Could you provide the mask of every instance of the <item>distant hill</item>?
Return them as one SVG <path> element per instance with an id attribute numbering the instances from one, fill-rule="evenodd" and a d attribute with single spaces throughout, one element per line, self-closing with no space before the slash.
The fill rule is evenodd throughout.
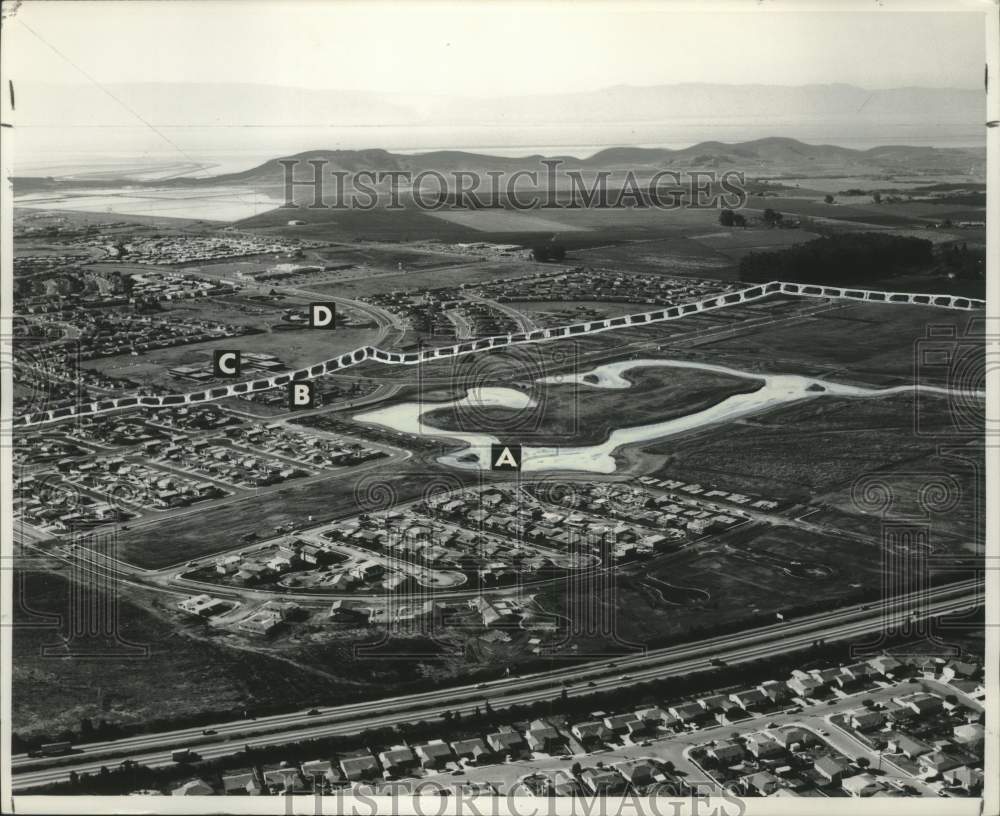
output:
<path id="1" fill-rule="evenodd" d="M 642 176 L 664 169 L 742 170 L 749 176 L 806 174 L 811 175 L 862 175 L 895 174 L 900 172 L 967 173 L 980 166 L 985 173 L 985 153 L 971 149 L 912 146 L 887 146 L 858 150 L 830 145 L 811 145 L 793 139 L 775 137 L 739 143 L 705 142 L 682 149 L 621 147 L 605 149 L 585 159 L 568 156 L 545 157 L 537 154 L 520 157 L 503 157 L 457 151 L 438 151 L 416 154 L 399 154 L 381 150 L 313 150 L 282 158 L 301 162 L 296 168 L 297 178 L 310 178 L 312 170 L 306 162 L 324 159 L 327 170 L 354 172 L 359 170 L 420 172 L 434 169 L 440 172 L 493 170 L 509 172 L 521 169 L 545 173 L 541 160 L 560 159 L 564 169 L 578 169 L 589 175 L 601 171 L 623 172 L 632 169 Z M 238 173 L 212 177 L 196 183 L 226 183 L 237 182 L 269 186 L 283 183 L 284 169 L 276 158 L 254 168 Z M 173 184 L 195 183 L 188 179 L 176 179 Z"/>
<path id="2" fill-rule="evenodd" d="M 621 147 L 605 149 L 585 159 L 568 156 L 545 157 L 537 154 L 520 157 L 505 157 L 458 151 L 437 151 L 415 154 L 401 154 L 379 149 L 363 150 L 312 150 L 269 160 L 246 171 L 203 178 L 180 177 L 167 181 L 147 181 L 150 186 L 192 187 L 219 184 L 236 184 L 255 187 L 280 188 L 284 183 L 284 169 L 280 161 L 297 160 L 296 178 L 303 180 L 313 177 L 308 161 L 326 161 L 324 171 L 416 172 L 431 170 L 448 173 L 460 170 L 483 173 L 488 170 L 510 173 L 516 170 L 536 171 L 543 179 L 546 169 L 541 160 L 561 159 L 563 170 L 578 169 L 587 177 L 604 170 L 619 174 L 632 169 L 641 179 L 661 170 L 739 170 L 749 177 L 778 176 L 885 176 L 903 173 L 985 175 L 985 152 L 971 149 L 916 146 L 884 146 L 860 150 L 831 145 L 812 145 L 791 138 L 774 137 L 738 143 L 705 142 L 681 149 Z M 19 194 L 40 190 L 107 186 L 108 179 L 72 182 L 32 177 L 13 177 L 14 189 Z M 130 181 L 131 186 L 143 186 L 142 182 Z"/>

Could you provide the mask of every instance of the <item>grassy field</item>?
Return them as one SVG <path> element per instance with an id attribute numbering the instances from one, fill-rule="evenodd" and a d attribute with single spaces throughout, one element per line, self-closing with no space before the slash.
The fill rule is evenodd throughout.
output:
<path id="1" fill-rule="evenodd" d="M 932 511 L 934 529 L 947 540 L 966 543 L 981 525 L 983 487 L 974 467 L 982 462 L 982 451 L 969 447 L 970 436 L 955 436 L 946 398 L 936 397 L 920 403 L 920 433 L 916 431 L 914 396 L 902 395 L 860 400 L 825 400 L 787 407 L 715 432 L 671 440 L 647 449 L 667 457 L 661 475 L 740 487 L 763 495 L 832 506 L 838 511 L 829 523 L 876 535 L 883 517 L 859 497 L 866 484 L 884 485 L 893 497 L 886 519 L 903 519 L 925 516 L 923 486 L 941 481 L 949 495 L 949 509 Z M 939 454 L 940 447 L 954 445 L 968 460 Z M 809 519 L 821 524 L 824 515 Z M 856 517 L 845 523 L 843 515 Z"/>
<path id="2" fill-rule="evenodd" d="M 608 652 L 621 648 L 616 639 L 650 647 L 667 643 L 689 641 L 722 629 L 774 622 L 776 612 L 833 602 L 845 602 L 846 596 L 877 592 L 881 584 L 880 553 L 876 546 L 814 534 L 805 537 L 799 531 L 761 527 L 727 534 L 725 538 L 675 554 L 621 568 L 609 584 L 574 600 L 574 593 L 554 588 L 545 590 L 536 598 L 542 607 L 571 619 L 590 616 L 612 622 L 613 632 L 592 638 L 582 633 L 572 640 L 581 651 Z"/>
<path id="3" fill-rule="evenodd" d="M 127 598 L 118 598 L 118 634 L 122 642 L 68 639 L 72 621 L 68 580 L 55 569 L 42 572 L 16 572 L 15 579 L 12 686 L 14 700 L 12 730 L 22 737 L 46 736 L 56 739 L 63 730 L 79 730 L 81 719 L 90 718 L 96 727 L 100 720 L 155 729 L 158 723 L 215 711 L 219 717 L 239 716 L 244 709 L 279 703 L 305 706 L 340 698 L 357 688 L 357 680 L 337 676 L 334 663 L 317 672 L 289 665 L 288 661 L 259 649 L 233 648 L 194 619 L 179 626 L 175 610 L 169 612 L 160 597 L 131 590 Z M 30 611 L 54 617 L 54 624 L 46 625 Z"/>
<path id="4" fill-rule="evenodd" d="M 377 328 L 352 328 L 342 326 L 333 331 L 315 331 L 306 327 L 285 331 L 272 331 L 273 327 L 283 325 L 282 314 L 285 309 L 302 309 L 308 300 L 303 298 L 283 297 L 279 299 L 255 300 L 240 296 L 166 304 L 161 316 L 183 320 L 205 320 L 250 327 L 260 333 L 150 351 L 138 357 L 125 354 L 88 361 L 85 365 L 113 376 L 124 377 L 171 392 L 196 390 L 197 385 L 171 376 L 166 369 L 181 365 L 211 363 L 213 349 L 238 347 L 241 351 L 274 354 L 289 368 L 303 367 L 374 342 L 378 335 Z"/>
<path id="5" fill-rule="evenodd" d="M 803 320 L 767 325 L 699 346 L 699 351 L 723 358 L 767 361 L 768 368 L 776 372 L 826 374 L 841 381 L 878 385 L 889 385 L 913 382 L 915 373 L 919 373 L 921 383 L 944 384 L 948 370 L 939 367 L 917 366 L 920 341 L 926 337 L 930 329 L 945 326 L 953 327 L 960 339 L 971 326 L 974 316 L 965 313 L 915 306 L 875 304 L 839 304 L 833 308 Z"/>
<path id="6" fill-rule="evenodd" d="M 725 255 L 683 234 L 666 237 L 611 244 L 597 247 L 572 250 L 571 259 L 590 266 L 617 268 L 641 273 L 689 276 L 717 279 L 729 279 L 737 277 L 738 266 Z"/>
<path id="7" fill-rule="evenodd" d="M 443 482 L 453 487 L 460 486 L 475 477 L 444 470 L 441 466 L 412 459 L 387 468 L 367 469 L 362 473 L 331 474 L 328 478 L 296 485 L 215 507 L 201 509 L 148 526 L 119 532 L 123 560 L 148 568 L 158 568 L 239 546 L 241 535 L 253 532 L 262 538 L 275 535 L 275 527 L 290 523 L 304 525 L 312 515 L 314 523 L 347 516 L 420 497 L 428 487 Z"/>

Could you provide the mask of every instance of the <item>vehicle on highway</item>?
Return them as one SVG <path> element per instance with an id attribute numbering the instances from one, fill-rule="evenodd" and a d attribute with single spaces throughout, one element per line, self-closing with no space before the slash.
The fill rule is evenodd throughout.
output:
<path id="1" fill-rule="evenodd" d="M 476 686 L 477 689 L 486 688 L 487 684 L 485 682 L 481 683 L 478 683 Z"/>
<path id="2" fill-rule="evenodd" d="M 175 750 L 171 754 L 171 759 L 175 762 L 187 762 L 197 760 L 199 755 L 188 748 Z"/>
<path id="3" fill-rule="evenodd" d="M 72 743 L 68 741 L 61 741 L 52 743 L 42 744 L 38 750 L 28 752 L 28 756 L 35 757 L 45 757 L 60 756 L 68 754 L 72 751 Z"/>
<path id="4" fill-rule="evenodd" d="M 622 680 L 630 680 L 631 676 L 627 674 L 621 674 L 623 675 L 619 675 L 619 679 Z"/>
<path id="5" fill-rule="evenodd" d="M 717 658 L 713 658 L 709 661 L 711 665 L 719 667 L 723 667 L 727 665 L 725 661 L 721 659 Z"/>
<path id="6" fill-rule="evenodd" d="M 207 736 L 216 735 L 217 731 L 214 729 L 203 729 L 202 734 Z"/>
<path id="7" fill-rule="evenodd" d="M 320 712 L 317 708 L 312 708 L 306 713 L 311 716 L 318 715 Z"/>
<path id="8" fill-rule="evenodd" d="M 587 685 L 589 686 L 587 687 L 594 687 L 596 686 L 596 682 L 594 681 L 589 681 Z"/>

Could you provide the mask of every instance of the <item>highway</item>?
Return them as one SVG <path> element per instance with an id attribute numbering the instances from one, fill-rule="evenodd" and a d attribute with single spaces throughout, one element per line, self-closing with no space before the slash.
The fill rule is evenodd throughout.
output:
<path id="1" fill-rule="evenodd" d="M 92 772 L 127 759 L 151 766 L 171 764 L 171 749 L 190 747 L 206 760 L 239 752 L 245 744 L 256 747 L 329 736 L 355 734 L 363 730 L 440 717 L 444 709 L 469 713 L 488 700 L 494 709 L 554 698 L 565 688 L 569 694 L 607 691 L 656 679 L 710 669 L 721 660 L 730 665 L 776 656 L 811 646 L 818 639 L 829 641 L 852 639 L 901 624 L 918 612 L 921 617 L 939 616 L 976 607 L 983 602 L 981 582 L 970 580 L 915 594 L 900 596 L 883 605 L 854 606 L 705 640 L 698 643 L 659 649 L 609 662 L 604 660 L 520 677 L 327 708 L 314 715 L 302 712 L 208 726 L 217 733 L 205 736 L 201 727 L 82 745 L 74 755 L 41 759 L 18 755 L 12 759 L 13 787 L 17 790 L 67 779 L 70 772 Z"/>

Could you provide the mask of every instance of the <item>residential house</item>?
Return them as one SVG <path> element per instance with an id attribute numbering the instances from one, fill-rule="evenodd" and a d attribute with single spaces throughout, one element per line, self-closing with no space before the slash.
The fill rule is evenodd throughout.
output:
<path id="1" fill-rule="evenodd" d="M 718 711 L 715 715 L 716 721 L 723 725 L 729 725 L 738 723 L 752 718 L 751 714 L 744 709 L 732 703 L 731 707 L 727 710 Z"/>
<path id="2" fill-rule="evenodd" d="M 772 758 L 783 754 L 784 750 L 780 744 L 773 738 L 762 732 L 758 732 L 747 735 L 746 740 L 746 746 L 748 751 L 759 759 Z"/>
<path id="3" fill-rule="evenodd" d="M 502 731 L 487 735 L 486 739 L 487 743 L 497 754 L 510 756 L 512 758 L 516 758 L 526 747 L 526 743 L 524 737 L 518 732 L 511 729 Z"/>
<path id="4" fill-rule="evenodd" d="M 736 704 L 729 699 L 726 695 L 717 694 L 699 698 L 696 702 L 705 710 L 709 712 L 723 711 L 727 710 Z"/>
<path id="5" fill-rule="evenodd" d="M 894 702 L 902 706 L 907 706 L 920 716 L 942 710 L 943 704 L 943 700 L 938 696 L 922 692 L 916 692 L 917 693 L 892 698 Z"/>
<path id="6" fill-rule="evenodd" d="M 853 797 L 866 797 L 871 796 L 877 792 L 881 787 L 877 779 L 871 773 L 861 773 L 853 776 L 846 777 L 841 780 L 841 787 Z"/>
<path id="7" fill-rule="evenodd" d="M 378 757 L 384 769 L 391 774 L 397 775 L 409 772 L 417 766 L 418 762 L 417 758 L 413 750 L 406 746 L 396 746 L 378 753 Z"/>
<path id="8" fill-rule="evenodd" d="M 888 655 L 882 655 L 869 659 L 867 662 L 875 671 L 884 676 L 894 675 L 903 665 L 900 661 Z"/>
<path id="9" fill-rule="evenodd" d="M 969 662 L 953 660 L 946 664 L 941 671 L 941 680 L 948 683 L 955 679 L 969 679 L 979 675 L 979 665 Z"/>
<path id="10" fill-rule="evenodd" d="M 744 691 L 736 692 L 729 695 L 729 699 L 744 709 L 750 709 L 757 708 L 770 701 L 768 697 L 759 689 L 755 688 Z"/>
<path id="11" fill-rule="evenodd" d="M 416 746 L 415 751 L 421 766 L 426 769 L 429 768 L 440 768 L 453 759 L 452 751 L 450 746 L 442 740 L 436 739 L 424 744 Z"/>
<path id="12" fill-rule="evenodd" d="M 329 760 L 313 760 L 301 762 L 301 768 L 302 776 L 315 784 L 318 782 L 326 782 L 331 784 L 339 782 L 342 778 L 340 774 Z"/>
<path id="13" fill-rule="evenodd" d="M 622 735 L 630 732 L 630 724 L 636 723 L 636 718 L 634 714 L 628 713 L 629 714 L 614 715 L 603 718 L 604 725 L 612 732 L 616 735 Z"/>
<path id="14" fill-rule="evenodd" d="M 623 777 L 637 787 L 650 785 L 658 781 L 667 779 L 650 760 L 634 760 L 617 763 L 614 767 Z"/>
<path id="15" fill-rule="evenodd" d="M 875 673 L 875 671 L 867 662 L 860 662 L 843 667 L 841 673 L 836 679 L 837 684 L 842 688 L 853 687 L 859 687 L 869 682 Z"/>
<path id="16" fill-rule="evenodd" d="M 813 763 L 816 771 L 824 778 L 832 782 L 839 782 L 849 771 L 851 766 L 847 759 L 840 756 L 824 755 L 817 758 Z"/>
<path id="17" fill-rule="evenodd" d="M 464 759 L 470 764 L 479 764 L 487 761 L 491 758 L 491 753 L 482 739 L 478 738 L 454 741 L 451 746 L 454 753 L 459 759 Z"/>
<path id="18" fill-rule="evenodd" d="M 368 779 L 375 778 L 381 775 L 381 769 L 375 757 L 369 754 L 366 754 L 361 756 L 345 758 L 340 761 L 340 767 L 345 778 L 349 781 L 358 781 L 364 779 Z"/>
<path id="19" fill-rule="evenodd" d="M 957 768 L 965 764 L 963 760 L 952 754 L 946 753 L 942 751 L 932 751 L 934 752 L 920 755 L 918 761 L 921 767 L 922 774 L 928 776 L 935 776 Z"/>
<path id="20" fill-rule="evenodd" d="M 835 668 L 817 669 L 810 670 L 809 674 L 821 683 L 822 686 L 827 688 L 834 684 L 840 676 L 842 672 L 839 666 Z"/>
<path id="21" fill-rule="evenodd" d="M 756 687 L 773 703 L 779 704 L 791 699 L 791 692 L 786 683 L 775 680 L 770 680 L 760 684 Z"/>
<path id="22" fill-rule="evenodd" d="M 550 724 L 542 720 L 535 720 L 525 735 L 530 751 L 552 754 L 561 749 L 565 743 L 564 739 L 557 729 Z"/>
<path id="23" fill-rule="evenodd" d="M 926 743 L 904 734 L 896 732 L 887 741 L 887 747 L 891 753 L 899 753 L 910 759 L 914 759 L 924 754 L 932 752 L 933 748 Z"/>
<path id="24" fill-rule="evenodd" d="M 795 750 L 799 747 L 803 747 L 814 744 L 818 741 L 817 737 L 810 731 L 806 729 L 797 727 L 790 727 L 788 728 L 776 729 L 773 733 L 774 740 L 786 750 L 790 751 Z"/>
<path id="25" fill-rule="evenodd" d="M 957 767 L 943 772 L 944 777 L 954 784 L 960 785 L 968 791 L 974 794 L 982 790 L 983 784 L 983 780 L 984 774 L 982 768 L 976 768 L 966 765 L 962 765 Z"/>
<path id="26" fill-rule="evenodd" d="M 777 791 L 781 786 L 781 780 L 771 772 L 767 771 L 760 771 L 740 778 L 740 781 L 745 787 L 748 793 L 763 796 L 768 796 Z"/>
<path id="27" fill-rule="evenodd" d="M 591 792 L 597 795 L 606 796 L 619 794 L 625 791 L 626 785 L 625 779 L 619 774 L 613 771 L 589 768 L 581 773 L 581 778 L 583 782 Z"/>
<path id="28" fill-rule="evenodd" d="M 813 697 L 824 688 L 824 684 L 816 678 L 807 676 L 797 676 L 788 680 L 786 684 L 793 694 L 799 697 L 804 698 Z"/>
<path id="29" fill-rule="evenodd" d="M 186 782 L 171 791 L 171 795 L 176 796 L 187 796 L 191 795 L 198 796 L 214 795 L 215 792 L 211 785 L 201 779 L 196 778 Z"/>
<path id="30" fill-rule="evenodd" d="M 668 708 L 669 713 L 673 716 L 680 722 L 685 725 L 701 722 L 709 718 L 709 714 L 700 704 L 693 702 L 675 705 Z"/>
<path id="31" fill-rule="evenodd" d="M 707 753 L 710 757 L 717 761 L 722 767 L 729 767 L 742 761 L 746 755 L 746 751 L 740 744 L 733 742 L 721 743 L 708 748 Z"/>
<path id="32" fill-rule="evenodd" d="M 891 724 L 905 723 L 916 718 L 916 713 L 909 707 L 890 702 L 886 704 L 882 711 L 886 723 Z"/>
<path id="33" fill-rule="evenodd" d="M 852 711 L 848 712 L 849 720 L 851 727 L 859 731 L 868 731 L 880 728 L 884 720 L 884 714 L 880 711 L 863 708 L 859 708 Z"/>
<path id="34" fill-rule="evenodd" d="M 611 739 L 613 735 L 611 731 L 601 721 L 592 721 L 573 725 L 570 732 L 583 744 L 585 748 L 590 748 Z"/>
<path id="35" fill-rule="evenodd" d="M 297 768 L 289 767 L 283 767 L 263 771 L 264 787 L 273 792 L 293 793 L 305 790 L 305 786 Z"/>
<path id="36" fill-rule="evenodd" d="M 259 795 L 261 792 L 261 788 L 257 781 L 255 774 L 252 771 L 248 770 L 229 774 L 222 777 L 223 788 L 225 795 Z"/>
<path id="37" fill-rule="evenodd" d="M 985 730 L 983 725 L 979 723 L 969 723 L 964 725 L 954 726 L 953 731 L 955 742 L 971 748 L 981 745 L 984 741 Z"/>
<path id="38" fill-rule="evenodd" d="M 658 707 L 642 708 L 635 711 L 635 717 L 640 720 L 654 726 L 668 726 L 676 721 L 668 712 Z"/>

